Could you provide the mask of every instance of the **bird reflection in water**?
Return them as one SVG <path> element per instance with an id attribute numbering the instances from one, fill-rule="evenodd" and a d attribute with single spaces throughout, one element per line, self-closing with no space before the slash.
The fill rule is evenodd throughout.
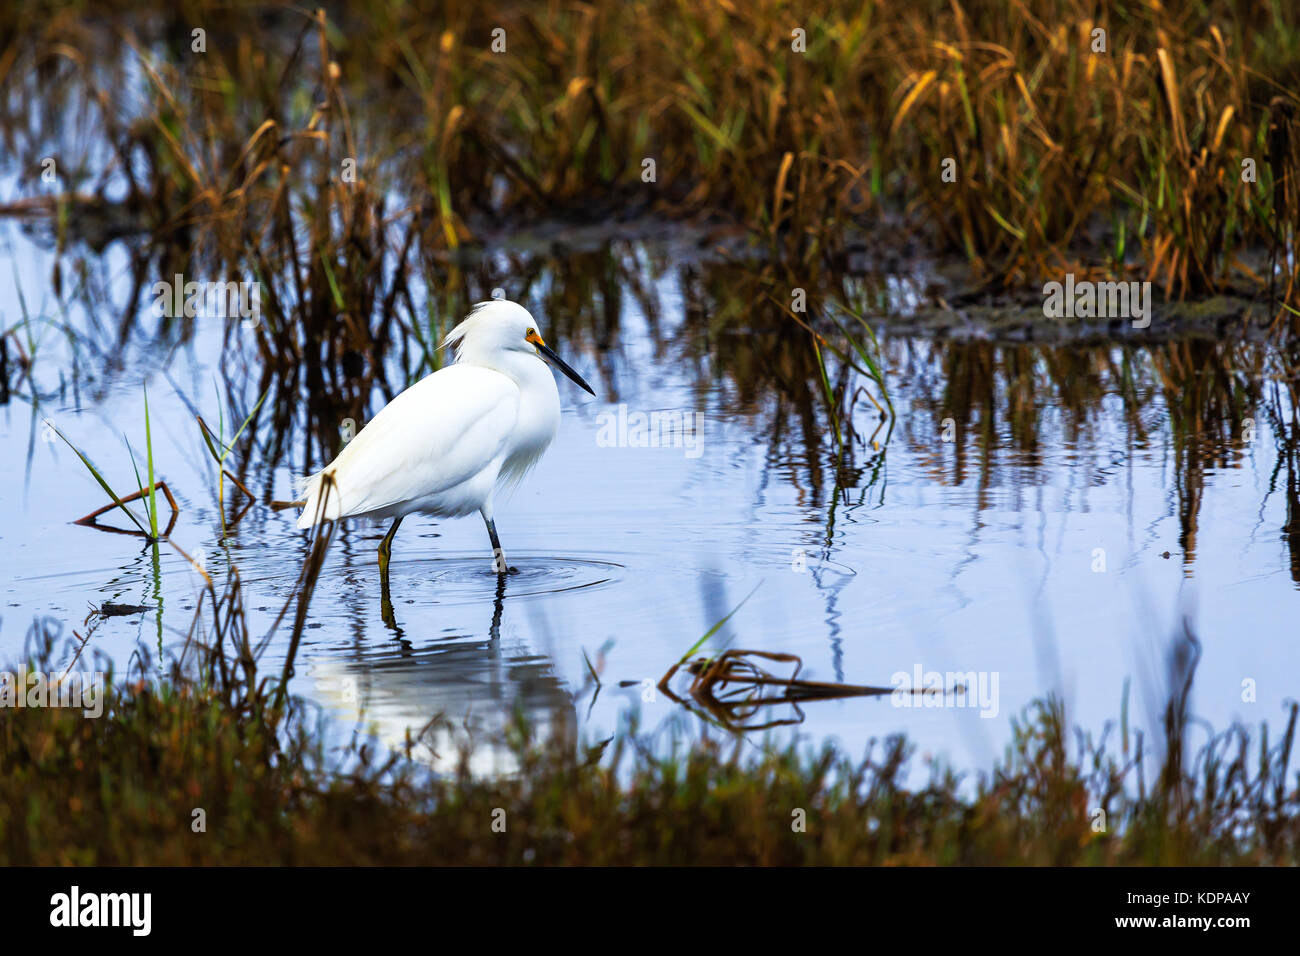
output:
<path id="1" fill-rule="evenodd" d="M 577 720 L 573 696 L 560 678 L 549 655 L 533 653 L 521 643 L 501 639 L 500 633 L 508 576 L 498 576 L 487 636 L 466 635 L 435 639 L 420 646 L 394 625 L 397 640 L 375 647 L 361 646 L 350 660 L 327 654 L 309 662 L 308 673 L 316 688 L 315 695 L 392 751 L 404 751 L 411 740 L 412 755 L 439 773 L 457 772 L 465 761 L 471 775 L 488 777 L 518 770 L 517 754 L 507 741 L 508 733 L 522 719 L 535 741 L 561 747 L 570 752 L 576 750 Z"/>

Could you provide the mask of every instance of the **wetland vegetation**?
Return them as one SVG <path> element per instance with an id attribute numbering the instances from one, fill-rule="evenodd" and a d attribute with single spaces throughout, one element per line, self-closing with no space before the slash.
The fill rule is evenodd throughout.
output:
<path id="1" fill-rule="evenodd" d="M 58 706 L 0 709 L 0 863 L 1294 864 L 1299 836 L 1293 609 L 1300 590 L 1300 10 L 1280 0 L 1210 0 L 1188 4 L 924 3 L 441 2 L 401 0 L 310 9 L 274 3 L 30 0 L 0 10 L 0 398 L 4 574 L 0 659 L 14 673 L 109 672 L 101 718 Z M 396 393 L 448 360 L 437 344 L 473 304 L 499 291 L 529 308 L 598 392 L 569 410 L 552 462 L 506 519 L 521 541 L 518 579 L 498 582 L 471 535 L 439 523 L 393 565 L 395 620 L 380 621 L 372 528 L 293 532 L 291 478 L 320 468 Z M 816 686 L 875 687 L 914 667 L 1002 675 L 1002 708 L 991 721 L 957 707 L 889 707 L 889 699 L 790 697 Z M 1044 283 L 1150 281 L 1151 322 L 1047 317 Z M 754 648 L 808 666 L 803 687 L 763 670 L 735 670 L 716 696 L 649 692 L 670 667 L 701 653 L 696 679 L 728 648 Z M 644 447 L 599 427 L 628 413 L 695 415 L 701 456 Z M 189 281 L 222 288 L 191 308 Z"/>

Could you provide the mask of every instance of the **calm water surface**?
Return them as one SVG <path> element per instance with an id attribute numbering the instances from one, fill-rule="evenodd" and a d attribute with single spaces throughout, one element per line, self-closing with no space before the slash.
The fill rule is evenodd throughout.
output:
<path id="1" fill-rule="evenodd" d="M 292 690 L 321 706 L 340 740 L 359 729 L 394 745 L 441 712 L 486 741 L 519 709 L 552 732 L 597 741 L 635 710 L 646 728 L 683 715 L 680 706 L 647 690 L 708 628 L 745 601 L 709 644 L 796 654 L 811 679 L 889 686 L 897 674 L 977 672 L 996 695 L 982 706 L 897 707 L 887 698 L 810 703 L 781 732 L 861 750 L 869 739 L 901 732 L 958 767 L 982 767 L 1001 754 L 1014 715 L 1039 696 L 1061 694 L 1071 721 L 1096 730 L 1118 716 L 1127 682 L 1133 722 L 1155 727 L 1188 626 L 1201 652 L 1191 706 L 1210 723 L 1278 721 L 1297 688 L 1300 542 L 1283 532 L 1296 499 L 1295 453 L 1279 429 L 1293 413 L 1273 392 L 1269 355 L 1261 346 L 1203 342 L 1042 346 L 942 341 L 881 333 L 896 421 L 885 429 L 865 395 L 854 404 L 855 445 L 837 483 L 835 445 L 803 335 L 762 323 L 743 331 L 712 321 L 725 281 L 701 282 L 701 267 L 670 245 L 654 250 L 621 246 L 582 254 L 599 269 L 617 261 L 637 274 L 640 289 L 608 282 L 586 327 L 542 305 L 582 264 L 561 254 L 538 257 L 532 288 L 513 287 L 505 262 L 483 281 L 524 299 L 561 352 L 597 389 L 594 399 L 559 378 L 564 414 L 559 438 L 535 472 L 498 508 L 497 523 L 516 574 L 499 590 L 481 521 L 408 518 L 396 542 L 392 577 L 397 633 L 381 622 L 375 550 L 385 529 L 355 522 L 337 534 L 311 608 Z M 106 498 L 45 418 L 99 463 L 119 491 L 135 487 L 125 434 L 143 467 L 142 383 L 148 385 L 156 463 L 182 508 L 172 539 L 218 578 L 238 567 L 253 635 L 265 634 L 294 589 L 308 543 L 292 516 L 257 503 L 235 521 L 241 496 L 228 484 L 225 541 L 213 467 L 192 411 L 213 422 L 229 390 L 250 404 L 258 390 L 221 320 L 196 320 L 184 334 L 160 328 L 146 297 L 131 303 L 126 253 L 111 246 L 97 263 L 112 323 L 78 308 L 61 317 L 50 284 L 52 255 L 24 231 L 5 225 L 0 308 L 7 329 L 28 313 L 45 316 L 33 380 L 0 405 L 0 659 L 19 660 L 34 619 L 49 619 L 70 642 L 92 607 L 107 601 L 147 606 L 147 612 L 101 621 L 87 651 L 122 668 L 180 648 L 200 598 L 200 577 L 175 549 L 71 524 Z M 268 465 L 265 433 L 231 461 L 259 497 L 290 499 L 291 477 L 321 457 L 294 431 L 287 454 Z M 686 447 L 641 447 L 618 423 L 656 412 L 691 423 Z M 272 636 L 262 666 L 279 667 L 291 632 L 288 620 Z M 476 759 L 482 772 L 509 768 L 501 749 L 485 745 Z M 584 652 L 600 670 L 603 687 L 593 700 Z M 446 761 L 446 741 L 432 738 L 425 759 Z M 886 301 L 908 283 L 883 282 Z"/>

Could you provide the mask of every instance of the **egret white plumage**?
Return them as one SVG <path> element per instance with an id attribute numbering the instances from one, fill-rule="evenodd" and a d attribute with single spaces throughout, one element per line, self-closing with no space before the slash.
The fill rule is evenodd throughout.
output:
<path id="1" fill-rule="evenodd" d="M 411 385 L 380 410 L 327 467 L 304 480 L 305 500 L 297 527 L 308 529 L 320 521 L 362 517 L 394 519 L 378 550 L 381 580 L 388 617 L 388 569 L 393 538 L 404 516 L 417 512 L 439 517 L 457 517 L 479 511 L 486 525 L 499 575 L 508 570 L 494 523 L 493 500 L 498 487 L 516 485 L 541 457 L 557 434 L 560 417 L 559 394 L 548 361 L 590 394 L 595 394 L 585 380 L 545 344 L 530 313 L 516 302 L 496 300 L 476 304 L 470 315 L 448 334 L 442 345 L 455 347 L 455 362 Z"/>

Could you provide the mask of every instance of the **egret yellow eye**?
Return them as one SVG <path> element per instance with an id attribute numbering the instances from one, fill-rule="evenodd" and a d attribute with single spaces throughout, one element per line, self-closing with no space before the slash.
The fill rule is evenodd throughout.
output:
<path id="1" fill-rule="evenodd" d="M 525 340 L 536 346 L 545 346 L 545 342 L 538 334 L 534 328 L 529 328 L 526 332 Z"/>

